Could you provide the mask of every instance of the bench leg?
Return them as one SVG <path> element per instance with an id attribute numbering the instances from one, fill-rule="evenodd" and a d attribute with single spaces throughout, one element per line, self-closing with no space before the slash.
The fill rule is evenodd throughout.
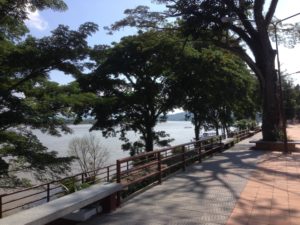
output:
<path id="1" fill-rule="evenodd" d="M 102 202 L 103 212 L 105 213 L 109 213 L 115 210 L 116 210 L 117 206 L 118 206 L 117 201 L 117 194 L 115 193 L 103 199 Z"/>

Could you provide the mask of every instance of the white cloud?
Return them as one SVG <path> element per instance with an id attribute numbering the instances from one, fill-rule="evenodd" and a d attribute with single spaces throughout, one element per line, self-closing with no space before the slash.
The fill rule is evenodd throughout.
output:
<path id="1" fill-rule="evenodd" d="M 48 22 L 41 17 L 38 10 L 37 10 L 33 12 L 29 12 L 28 16 L 28 20 L 26 20 L 26 23 L 28 27 L 37 29 L 38 30 L 43 31 L 47 29 L 48 27 Z"/>

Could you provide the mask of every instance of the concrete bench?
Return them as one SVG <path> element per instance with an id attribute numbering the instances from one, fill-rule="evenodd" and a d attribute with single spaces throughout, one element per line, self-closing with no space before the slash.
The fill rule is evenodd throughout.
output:
<path id="1" fill-rule="evenodd" d="M 90 187 L 76 192 L 62 197 L 47 203 L 27 210 L 22 211 L 13 215 L 0 219 L 0 225 L 43 225 L 53 221 L 71 213 L 77 210 L 99 201 L 103 201 L 103 210 L 107 212 L 114 210 L 116 207 L 116 193 L 122 190 L 122 185 L 115 183 L 111 183 L 109 184 L 95 184 Z"/>
<path id="2" fill-rule="evenodd" d="M 223 148 L 228 148 L 234 146 L 235 142 L 235 138 L 227 138 L 223 140 L 221 141 L 223 142 L 221 142 L 223 146 Z"/>
<path id="3" fill-rule="evenodd" d="M 272 142 L 268 141 L 264 141 L 260 140 L 256 141 L 252 140 L 253 141 L 249 141 L 249 143 L 254 143 L 255 145 L 256 146 L 252 148 L 254 149 L 261 150 L 278 151 L 284 151 L 284 143 L 281 141 Z M 294 140 L 296 141 L 289 141 L 287 142 L 288 150 L 292 152 L 295 151 L 297 151 L 296 145 L 300 144 L 300 141 L 298 140 Z"/>

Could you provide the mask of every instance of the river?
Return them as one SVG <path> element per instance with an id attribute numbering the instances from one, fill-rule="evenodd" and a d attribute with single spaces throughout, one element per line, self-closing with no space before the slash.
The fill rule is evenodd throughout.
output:
<path id="1" fill-rule="evenodd" d="M 82 137 L 89 134 L 89 128 L 92 126 L 89 124 L 81 124 L 79 125 L 70 125 L 70 128 L 72 128 L 73 132 L 72 134 L 64 134 L 60 137 L 53 136 L 42 133 L 39 131 L 34 131 L 34 133 L 39 139 L 49 150 L 53 150 L 58 152 L 59 156 L 68 156 L 68 146 L 70 141 L 75 137 Z M 154 130 L 160 131 L 164 131 L 170 135 L 170 138 L 173 138 L 175 140 L 170 145 L 176 145 L 185 143 L 189 142 L 193 139 L 194 135 L 194 131 L 193 126 L 190 121 L 167 121 L 169 122 L 158 123 Z M 116 159 L 125 157 L 129 155 L 129 151 L 123 151 L 120 146 L 124 143 L 117 138 L 119 137 L 106 138 L 102 137 L 101 131 L 95 131 L 90 132 L 100 139 L 102 147 L 108 150 L 109 154 L 108 164 L 112 164 L 115 163 Z M 128 138 L 131 140 L 137 140 L 139 137 L 139 135 L 132 132 L 128 132 Z"/>

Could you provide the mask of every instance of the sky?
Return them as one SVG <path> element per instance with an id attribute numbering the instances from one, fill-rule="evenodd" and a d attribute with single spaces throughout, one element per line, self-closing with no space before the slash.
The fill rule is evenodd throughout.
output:
<path id="1" fill-rule="evenodd" d="M 96 44 L 109 44 L 116 41 L 119 41 L 122 36 L 133 34 L 136 30 L 127 28 L 115 33 L 112 35 L 107 35 L 103 27 L 108 26 L 124 17 L 123 10 L 130 8 L 134 8 L 139 5 L 149 5 L 154 10 L 161 10 L 163 6 L 159 6 L 151 3 L 151 0 L 88 0 L 84 1 L 80 0 L 64 0 L 68 6 L 68 10 L 63 12 L 56 12 L 51 10 L 39 11 L 30 14 L 30 19 L 26 22 L 32 35 L 38 37 L 42 37 L 51 34 L 51 30 L 53 30 L 60 24 L 68 25 L 71 29 L 76 29 L 85 22 L 94 22 L 99 25 L 100 28 L 98 32 L 88 39 L 89 44 L 92 46 Z M 300 71 L 300 44 L 293 49 L 288 49 L 282 46 L 279 47 L 279 53 L 282 71 L 288 74 L 298 71 Z M 278 19 L 282 19 L 297 13 L 300 12 L 300 1 L 296 0 L 279 0 L 278 6 L 275 15 Z M 52 79 L 60 83 L 65 84 L 72 80 L 71 76 L 67 76 L 56 72 L 51 75 Z M 288 76 L 296 82 L 300 84 L 300 74 Z M 287 20 L 287 22 L 300 22 L 300 15 L 291 19 Z"/>

